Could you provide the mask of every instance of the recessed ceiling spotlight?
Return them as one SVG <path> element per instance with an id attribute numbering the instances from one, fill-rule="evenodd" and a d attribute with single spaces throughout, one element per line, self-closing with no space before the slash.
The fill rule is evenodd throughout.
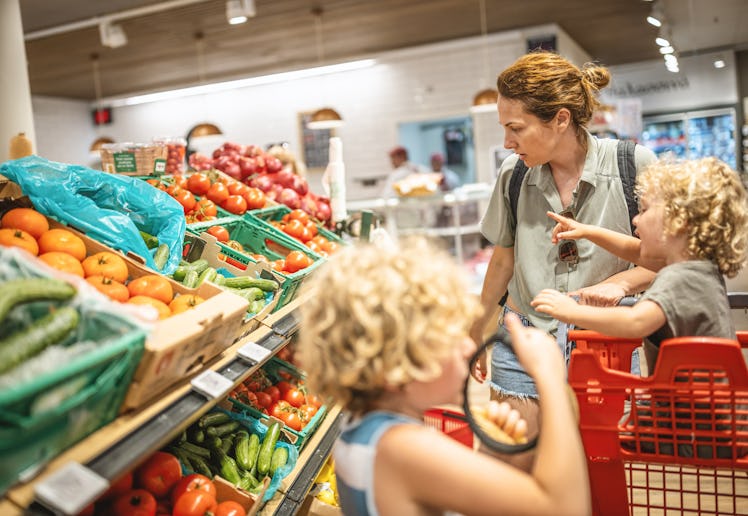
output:
<path id="1" fill-rule="evenodd" d="M 722 59 L 716 59 L 713 63 L 714 67 L 718 69 L 724 68 L 726 65 L 725 61 Z"/>
<path id="2" fill-rule="evenodd" d="M 256 14 L 255 0 L 228 0 L 226 3 L 226 14 L 229 24 L 234 25 L 244 23 L 248 20 L 249 17 L 254 17 Z"/>
<path id="3" fill-rule="evenodd" d="M 661 54 L 673 54 L 675 50 L 674 49 L 672 46 L 664 46 L 659 49 L 659 50 Z"/>
<path id="4" fill-rule="evenodd" d="M 651 13 L 647 18 L 647 22 L 656 27 L 661 27 L 663 24 L 665 16 L 661 6 L 659 2 L 654 2 Z"/>
<path id="5" fill-rule="evenodd" d="M 658 46 L 662 47 L 666 47 L 670 46 L 670 42 L 666 39 L 662 37 L 657 37 L 655 41 Z"/>
<path id="6" fill-rule="evenodd" d="M 109 21 L 102 21 L 99 25 L 100 38 L 102 45 L 112 48 L 116 48 L 121 47 L 127 44 L 128 39 L 121 25 L 114 25 Z"/>

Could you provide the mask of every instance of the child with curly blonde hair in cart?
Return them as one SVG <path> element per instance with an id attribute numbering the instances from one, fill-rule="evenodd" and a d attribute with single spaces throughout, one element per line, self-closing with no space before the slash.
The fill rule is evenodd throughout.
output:
<path id="1" fill-rule="evenodd" d="M 643 339 L 648 372 L 653 372 L 661 341 L 669 338 L 687 336 L 709 336 L 735 339 L 736 335 L 723 276 L 734 277 L 745 263 L 748 244 L 748 206 L 745 188 L 736 172 L 715 157 L 697 160 L 676 162 L 655 162 L 637 177 L 637 192 L 640 198 L 640 212 L 633 220 L 639 239 L 595 226 L 582 224 L 551 212 L 547 215 L 557 222 L 552 238 L 553 242 L 585 238 L 623 259 L 657 272 L 656 279 L 633 306 L 597 307 L 580 305 L 571 297 L 551 289 L 542 290 L 531 303 L 534 308 L 564 322 L 612 336 Z"/>
<path id="2" fill-rule="evenodd" d="M 542 420 L 553 422 L 541 428 L 535 468 L 528 474 L 492 456 L 478 452 L 423 424 L 423 412 L 436 405 L 461 403 L 461 390 L 468 374 L 468 358 L 476 349 L 468 331 L 480 309 L 477 298 L 467 293 L 468 280 L 450 255 L 420 238 L 390 249 L 362 244 L 338 252 L 308 280 L 309 299 L 302 307 L 302 321 L 298 349 L 309 387 L 340 404 L 350 416 L 333 450 L 341 506 L 345 515 L 390 515 L 441 514 L 448 510 L 464 514 L 589 514 L 590 502 L 585 457 L 565 386 L 565 367 L 556 343 L 541 330 L 523 327 L 516 317 L 507 320 L 518 357 L 539 385 Z M 495 425 L 516 438 L 526 433 L 526 424 L 508 405 L 495 402 L 487 410 Z"/>

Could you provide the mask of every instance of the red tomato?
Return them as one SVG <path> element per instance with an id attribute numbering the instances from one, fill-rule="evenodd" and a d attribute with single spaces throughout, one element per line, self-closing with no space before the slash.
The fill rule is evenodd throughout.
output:
<path id="1" fill-rule="evenodd" d="M 217 215 L 217 210 L 216 206 L 214 202 L 206 198 L 202 198 L 197 204 L 196 208 L 199 216 L 203 218 Z"/>
<path id="2" fill-rule="evenodd" d="M 292 408 L 289 403 L 283 400 L 279 400 L 278 402 L 272 403 L 268 409 L 269 414 L 279 419 L 283 419 L 280 417 L 286 412 Z"/>
<path id="3" fill-rule="evenodd" d="M 215 512 L 215 516 L 246 516 L 246 512 L 244 508 L 237 502 L 233 501 L 225 501 L 218 504 Z"/>
<path id="4" fill-rule="evenodd" d="M 200 173 L 193 173 L 187 181 L 187 187 L 194 195 L 202 196 L 206 194 L 210 188 L 211 184 L 210 178 L 206 174 Z"/>
<path id="5" fill-rule="evenodd" d="M 294 209 L 288 214 L 290 220 L 298 220 L 303 224 L 301 225 L 306 225 L 309 221 L 309 214 L 303 210 L 299 209 Z"/>
<path id="6" fill-rule="evenodd" d="M 306 416 L 306 420 L 308 421 L 312 419 L 317 412 L 318 408 L 312 405 L 306 404 L 302 404 L 299 408 L 300 412 Z"/>
<path id="7" fill-rule="evenodd" d="M 183 206 L 183 210 L 185 214 L 192 212 L 195 208 L 197 204 L 195 197 L 189 190 L 181 189 L 173 195 L 176 200 Z"/>
<path id="8" fill-rule="evenodd" d="M 295 238 L 300 239 L 303 233 L 305 226 L 302 222 L 298 220 L 292 219 L 286 224 L 284 228 L 284 232 L 291 236 Z"/>
<path id="9" fill-rule="evenodd" d="M 252 210 L 264 208 L 266 203 L 266 197 L 265 193 L 261 190 L 257 188 L 249 188 L 249 190 L 243 195 L 247 203 L 248 210 Z"/>
<path id="10" fill-rule="evenodd" d="M 175 486 L 182 476 L 180 462 L 176 457 L 168 453 L 158 451 L 153 454 L 144 464 L 138 467 L 135 473 L 136 485 L 145 489 L 157 497 L 162 497 L 167 495 L 171 489 Z"/>
<path id="11" fill-rule="evenodd" d="M 214 202 L 219 205 L 223 203 L 227 199 L 230 194 L 226 185 L 219 182 L 217 182 L 212 184 L 206 195 L 208 199 L 212 200 Z"/>
<path id="12" fill-rule="evenodd" d="M 279 389 L 281 396 L 285 396 L 286 392 L 295 387 L 292 384 L 287 381 L 283 380 L 276 383 L 275 386 Z"/>
<path id="13" fill-rule="evenodd" d="M 300 251 L 291 251 L 286 257 L 284 271 L 291 273 L 294 273 L 311 265 L 312 261 L 307 255 Z M 302 233 L 307 230 L 302 226 Z"/>
<path id="14" fill-rule="evenodd" d="M 194 490 L 185 493 L 177 499 L 173 509 L 173 516 L 203 516 L 209 513 L 214 513 L 217 507 L 217 502 L 214 496 L 204 491 L 198 490 Z"/>
<path id="15" fill-rule="evenodd" d="M 302 428 L 302 423 L 301 419 L 299 415 L 296 411 L 288 410 L 290 411 L 283 412 L 280 418 L 283 423 L 290 428 L 299 432 Z"/>
<path id="16" fill-rule="evenodd" d="M 280 398 L 280 390 L 275 386 L 269 386 L 263 391 L 266 393 L 271 397 L 272 401 L 273 402 L 277 402 Z"/>
<path id="17" fill-rule="evenodd" d="M 133 476 L 132 472 L 128 472 L 110 485 L 110 486 L 100 498 L 100 500 L 104 500 L 116 497 L 128 491 L 132 490 L 133 484 Z"/>
<path id="18" fill-rule="evenodd" d="M 318 396 L 314 394 L 307 394 L 306 399 L 306 403 L 317 408 L 321 407 L 322 403 Z"/>
<path id="19" fill-rule="evenodd" d="M 226 228 L 220 225 L 212 226 L 206 232 L 212 235 L 220 242 L 228 242 L 230 238 L 230 234 Z"/>
<path id="20" fill-rule="evenodd" d="M 304 404 L 305 400 L 304 394 L 298 389 L 292 388 L 287 391 L 283 396 L 283 399 L 289 403 L 292 406 L 297 408 Z"/>
<path id="21" fill-rule="evenodd" d="M 144 489 L 134 489 L 126 492 L 115 499 L 112 505 L 112 512 L 113 516 L 155 516 L 157 505 L 156 499 L 151 493 Z"/>
<path id="22" fill-rule="evenodd" d="M 232 195 L 241 195 L 243 198 L 249 190 L 249 186 L 243 183 L 235 181 L 228 185 L 229 193 Z"/>
<path id="23" fill-rule="evenodd" d="M 247 203 L 245 199 L 240 195 L 229 195 L 223 203 L 221 203 L 221 207 L 231 213 L 235 214 L 240 215 L 245 213 L 247 209 Z"/>
<path id="24" fill-rule="evenodd" d="M 269 407 L 272 403 L 273 401 L 270 395 L 264 392 L 260 391 L 255 393 L 257 398 L 257 401 L 260 406 L 265 408 Z"/>
<path id="25" fill-rule="evenodd" d="M 187 492 L 192 491 L 203 491 L 211 495 L 215 498 L 217 495 L 216 488 L 210 478 L 200 474 L 191 474 L 179 480 L 179 481 L 171 491 L 171 499 L 173 506 L 181 496 Z"/>

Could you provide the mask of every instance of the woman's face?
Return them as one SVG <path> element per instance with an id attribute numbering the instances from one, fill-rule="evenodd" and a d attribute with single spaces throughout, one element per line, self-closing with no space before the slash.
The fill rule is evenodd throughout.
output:
<path id="1" fill-rule="evenodd" d="M 505 128 L 504 147 L 513 151 L 530 167 L 541 165 L 551 161 L 552 152 L 556 142 L 556 135 L 550 125 L 542 122 L 539 118 L 525 111 L 523 104 L 518 100 L 509 99 L 499 96 L 498 103 L 499 123 Z"/>

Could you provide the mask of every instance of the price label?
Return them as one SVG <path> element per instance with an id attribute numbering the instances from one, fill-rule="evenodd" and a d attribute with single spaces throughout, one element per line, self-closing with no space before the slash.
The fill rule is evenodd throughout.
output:
<path id="1" fill-rule="evenodd" d="M 221 398 L 231 390 L 233 386 L 233 382 L 213 370 L 206 370 L 191 381 L 191 384 L 194 390 L 210 399 L 214 399 Z"/>
<path id="2" fill-rule="evenodd" d="M 35 486 L 35 494 L 38 502 L 59 513 L 68 514 L 78 514 L 108 489 L 109 481 L 83 465 L 74 462 L 70 462 L 53 473 L 44 480 Z"/>
<path id="3" fill-rule="evenodd" d="M 237 351 L 237 355 L 242 359 L 248 362 L 252 365 L 259 363 L 266 359 L 271 354 L 270 350 L 254 342 L 248 342 Z"/>

